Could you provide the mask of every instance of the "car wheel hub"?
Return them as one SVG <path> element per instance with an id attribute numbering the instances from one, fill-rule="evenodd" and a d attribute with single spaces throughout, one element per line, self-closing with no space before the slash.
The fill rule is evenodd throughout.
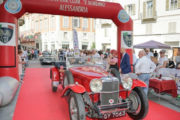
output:
<path id="1" fill-rule="evenodd" d="M 135 115 L 136 115 L 140 112 L 141 108 L 141 102 L 139 97 L 137 93 L 136 92 L 132 92 L 134 93 L 130 94 L 129 98 L 132 103 L 131 107 L 129 111 L 129 112 L 134 114 Z"/>
<path id="2" fill-rule="evenodd" d="M 76 105 L 74 97 L 71 97 L 70 102 L 70 108 L 71 116 L 72 120 L 78 120 L 78 114 L 77 105 Z"/>

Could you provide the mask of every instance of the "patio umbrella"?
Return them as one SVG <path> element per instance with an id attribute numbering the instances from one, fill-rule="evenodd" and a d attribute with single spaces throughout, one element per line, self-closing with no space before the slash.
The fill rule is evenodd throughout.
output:
<path id="1" fill-rule="evenodd" d="M 134 48 L 148 48 L 161 49 L 171 49 L 171 47 L 170 46 L 156 41 L 152 40 L 145 42 L 140 44 L 134 45 Z"/>

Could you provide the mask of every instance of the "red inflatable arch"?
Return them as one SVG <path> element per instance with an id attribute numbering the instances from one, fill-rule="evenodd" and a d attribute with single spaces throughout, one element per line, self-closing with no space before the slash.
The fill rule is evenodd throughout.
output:
<path id="1" fill-rule="evenodd" d="M 131 64 L 132 62 L 132 37 L 133 23 L 131 18 L 127 14 L 120 4 L 107 2 L 102 2 L 94 0 L 3 0 L 5 1 L 0 3 L 0 82 L 3 81 L 5 82 L 7 80 L 12 81 L 16 80 L 17 81 L 19 80 L 18 69 L 17 55 L 18 35 L 18 25 L 17 21 L 25 12 L 34 13 L 41 13 L 59 15 L 72 16 L 87 17 L 94 18 L 111 19 L 117 26 L 117 30 L 118 34 L 117 38 L 118 58 L 120 61 L 120 50 L 121 46 L 122 46 L 128 50 L 126 51 L 130 54 L 131 58 Z M 3 104 L 7 104 L 5 103 L 1 103 L 2 99 L 0 93 L 0 105 Z M 17 85 L 12 86 L 15 90 L 18 83 L 14 82 Z"/>

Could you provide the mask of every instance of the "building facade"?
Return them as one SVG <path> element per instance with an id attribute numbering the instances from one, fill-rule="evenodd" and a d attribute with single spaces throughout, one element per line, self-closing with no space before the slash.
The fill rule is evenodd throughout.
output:
<path id="1" fill-rule="evenodd" d="M 134 29 L 133 33 L 134 45 L 137 44 L 145 42 L 151 40 L 153 40 L 168 44 L 172 47 L 180 47 L 180 0 L 110 0 L 113 2 L 120 3 L 131 17 L 133 20 L 134 24 L 133 29 Z M 114 34 L 111 34 L 110 40 L 109 40 L 111 44 L 111 48 L 115 48 L 116 46 L 117 40 L 116 42 L 117 37 L 113 37 L 118 35 L 116 35 L 116 29 L 111 20 L 110 22 L 109 28 L 111 32 L 112 30 Z M 101 25 L 98 26 L 103 26 L 103 24 L 109 24 L 109 22 L 105 22 L 106 20 L 104 22 L 96 23 Z M 102 47 L 104 43 L 103 41 L 99 47 L 103 48 Z M 106 29 L 108 28 L 104 28 L 102 29 Z M 101 34 L 103 35 L 103 31 Z"/>
<path id="2" fill-rule="evenodd" d="M 33 14 L 26 14 L 22 17 L 26 23 L 22 26 L 20 26 L 20 35 L 21 43 L 23 46 L 37 48 L 43 51 L 45 50 L 52 51 L 60 49 L 72 49 L 73 47 L 73 29 L 77 29 L 76 30 L 78 34 L 79 46 L 80 49 L 91 49 L 92 46 L 95 40 L 95 24 L 94 19 L 89 18 L 60 16 L 54 15 Z"/>

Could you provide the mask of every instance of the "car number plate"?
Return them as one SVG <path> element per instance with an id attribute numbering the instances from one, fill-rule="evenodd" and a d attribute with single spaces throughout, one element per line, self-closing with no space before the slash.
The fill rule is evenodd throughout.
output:
<path id="1" fill-rule="evenodd" d="M 125 116 L 126 112 L 124 111 L 115 111 L 117 112 L 104 113 L 103 114 L 103 119 L 116 118 L 120 117 Z"/>

